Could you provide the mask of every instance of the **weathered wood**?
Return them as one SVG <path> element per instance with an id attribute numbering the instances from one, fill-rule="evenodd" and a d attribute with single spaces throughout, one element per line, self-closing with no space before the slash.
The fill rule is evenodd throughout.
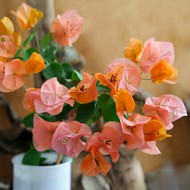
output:
<path id="1" fill-rule="evenodd" d="M 144 173 L 140 164 L 139 160 L 136 158 L 135 153 L 137 151 L 133 150 L 129 151 L 128 149 L 127 151 L 123 145 L 120 149 L 120 157 L 118 161 L 112 165 L 112 168 L 106 177 L 106 179 L 110 185 L 110 186 L 112 189 L 113 190 L 146 190 L 145 180 L 144 177 Z"/>
<path id="2" fill-rule="evenodd" d="M 0 149 L 6 152 L 11 153 L 16 153 L 20 152 L 24 150 L 28 147 L 29 142 L 31 141 L 31 137 L 30 132 L 26 131 L 23 126 L 22 124 L 19 116 L 12 106 L 6 99 L 3 95 L 4 94 L 0 94 L 0 114 L 2 119 L 0 121 Z"/>
<path id="3" fill-rule="evenodd" d="M 87 177 L 82 175 L 80 171 L 80 167 L 81 161 L 84 155 L 83 154 L 78 158 L 77 158 L 73 164 L 72 178 L 73 182 L 72 189 L 75 190 L 85 190 L 89 189 L 96 190 L 129 190 L 146 190 L 146 185 L 143 171 L 140 163 L 136 156 L 136 151 L 134 150 L 130 151 L 126 149 L 123 145 L 120 149 L 120 157 L 118 161 L 118 162 L 112 164 L 112 168 L 111 169 L 106 176 L 99 175 L 94 177 Z"/>
<path id="4" fill-rule="evenodd" d="M 88 189 L 93 190 L 111 190 L 109 185 L 103 176 L 99 175 L 98 176 L 92 177 L 82 176 L 81 182 L 84 189 L 85 190 L 90 190 Z"/>

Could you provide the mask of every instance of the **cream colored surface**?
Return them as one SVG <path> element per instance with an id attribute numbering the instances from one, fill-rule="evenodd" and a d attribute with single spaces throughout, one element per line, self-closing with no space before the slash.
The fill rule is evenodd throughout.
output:
<path id="1" fill-rule="evenodd" d="M 86 60 L 85 72 L 86 71 L 93 73 L 106 71 L 106 66 L 115 59 L 123 56 L 123 49 L 129 42 L 129 37 L 135 37 L 144 41 L 145 40 L 151 37 L 155 37 L 158 41 L 169 41 L 173 42 L 176 54 L 175 55 L 175 61 L 174 65 L 179 69 L 179 77 L 177 85 L 170 85 L 166 84 L 162 85 L 151 85 L 147 82 L 143 82 L 142 86 L 147 91 L 155 95 L 160 95 L 164 93 L 172 93 L 177 95 L 184 99 L 187 98 L 190 92 L 190 76 L 189 78 L 190 69 L 190 0 L 184 0 L 114 0 L 55 0 L 55 9 L 57 14 L 72 8 L 76 9 L 85 19 L 83 32 L 77 43 L 73 46 L 77 48 L 79 53 L 83 54 Z M 163 155 L 154 156 L 146 155 L 142 153 L 138 153 L 138 155 L 145 171 L 150 171 L 164 164 L 169 161 L 171 161 L 175 164 L 179 164 L 190 163 L 190 150 L 189 146 L 190 130 L 190 120 L 187 118 L 175 123 L 175 128 L 170 132 L 173 134 L 172 138 L 158 143 Z M 1 11 L 0 16 L 9 15 L 8 10 L 11 9 L 15 10 L 22 1 L 20 0 L 0 0 Z M 18 99 L 14 97 L 19 95 L 13 93 L 8 97 L 13 100 Z M 22 110 L 20 105 L 19 113 L 22 115 L 24 111 Z M 16 108 L 18 104 L 22 104 L 16 101 Z"/>

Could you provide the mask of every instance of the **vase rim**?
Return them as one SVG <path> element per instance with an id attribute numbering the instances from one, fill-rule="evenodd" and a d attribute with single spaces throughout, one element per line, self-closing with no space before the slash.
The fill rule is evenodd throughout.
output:
<path id="1" fill-rule="evenodd" d="M 14 156 L 13 155 L 12 161 L 11 159 L 13 165 L 19 165 L 24 167 L 33 168 L 39 168 L 43 169 L 47 168 L 51 168 L 64 167 L 64 165 L 70 164 L 71 163 L 73 159 L 69 157 L 65 156 L 63 157 L 62 162 L 62 163 L 55 165 L 45 165 L 41 166 L 37 165 L 28 165 L 22 164 L 22 159 L 25 153 L 22 153 L 18 154 Z M 42 153 L 42 156 L 48 159 L 44 162 L 48 163 L 52 163 L 54 162 L 55 164 L 56 159 L 58 155 L 59 154 L 57 154 L 53 152 L 48 152 L 50 153 Z"/>

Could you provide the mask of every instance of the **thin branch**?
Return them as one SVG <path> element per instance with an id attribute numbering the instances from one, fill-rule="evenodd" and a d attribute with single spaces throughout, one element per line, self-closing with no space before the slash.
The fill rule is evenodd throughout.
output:
<path id="1" fill-rule="evenodd" d="M 63 154 L 59 154 L 57 160 L 56 161 L 56 165 L 60 164 L 62 160 L 63 156 Z"/>

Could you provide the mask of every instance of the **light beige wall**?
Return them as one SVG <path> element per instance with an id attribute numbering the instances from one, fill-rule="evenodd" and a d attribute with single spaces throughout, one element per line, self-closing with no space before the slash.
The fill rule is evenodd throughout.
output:
<path id="1" fill-rule="evenodd" d="M 13 16 L 10 12 L 10 10 L 16 10 L 16 9 L 21 3 L 22 2 L 24 1 L 22 0 L 0 0 L 0 5 L 1 9 L 0 14 L 0 18 L 4 16 L 9 16 L 7 17 L 13 18 Z"/>

